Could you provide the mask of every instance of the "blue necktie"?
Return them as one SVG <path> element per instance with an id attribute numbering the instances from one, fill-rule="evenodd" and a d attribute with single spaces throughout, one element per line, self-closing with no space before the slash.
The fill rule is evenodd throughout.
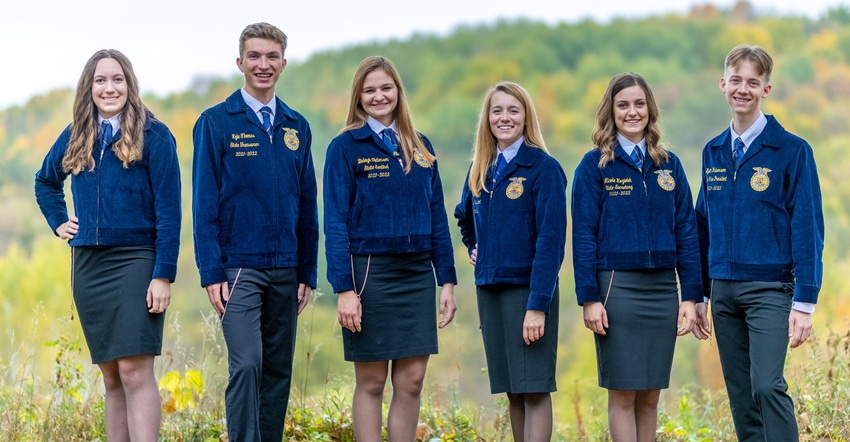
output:
<path id="1" fill-rule="evenodd" d="M 104 149 L 113 141 L 113 131 L 111 123 L 107 120 L 103 120 L 101 128 L 101 148 Z"/>
<path id="2" fill-rule="evenodd" d="M 739 136 L 734 142 L 733 147 L 733 157 L 735 165 L 735 170 L 739 169 L 744 155 L 745 144 Z"/>
<path id="3" fill-rule="evenodd" d="M 398 142 L 396 137 L 392 129 L 386 128 L 381 133 L 383 142 L 387 149 L 390 154 L 395 157 L 399 157 L 398 146 Z"/>
<path id="4" fill-rule="evenodd" d="M 272 112 L 269 106 L 264 106 L 259 110 L 263 118 L 262 125 L 263 123 L 263 128 L 269 136 L 271 143 L 272 139 L 272 122 L 271 120 Z"/>
<path id="5" fill-rule="evenodd" d="M 643 160 L 643 156 L 639 146 L 635 145 L 630 156 L 633 161 L 638 169 L 642 171 Z"/>
<path id="6" fill-rule="evenodd" d="M 494 171 L 494 180 L 499 178 L 506 167 L 507 163 L 502 153 L 498 153 L 497 159 Z"/>

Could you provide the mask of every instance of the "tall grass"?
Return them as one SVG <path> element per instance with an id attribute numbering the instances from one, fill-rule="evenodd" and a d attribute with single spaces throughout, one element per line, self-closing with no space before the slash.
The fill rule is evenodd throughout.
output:
<path id="1" fill-rule="evenodd" d="M 70 333 L 63 333 L 57 340 L 39 345 L 25 339 L 11 360 L 1 366 L 7 373 L 0 387 L 0 433 L 9 441 L 104 441 L 102 380 L 96 367 L 77 363 L 81 358 L 81 342 Z M 204 316 L 202 323 L 204 339 L 199 349 L 189 349 L 179 340 L 180 332 L 176 314 L 169 320 L 169 334 L 179 337 L 156 361 L 163 404 L 162 441 L 227 441 L 223 401 L 227 379 L 225 350 L 222 346 L 220 326 L 215 315 Z M 823 338 L 813 337 L 787 366 L 789 391 L 795 402 L 802 441 L 850 441 L 850 331 L 830 332 Z M 466 406 L 454 389 L 431 384 L 424 393 L 417 441 L 510 441 L 510 426 L 506 399 L 496 396 L 496 411 Z M 303 378 L 294 380 L 292 396 L 286 423 L 286 438 L 293 441 L 354 441 L 350 409 L 353 379 L 344 376 L 325 379 L 323 394 L 310 396 L 305 391 L 311 370 L 301 370 Z M 676 392 L 675 406 L 668 405 L 659 412 L 658 441 L 736 441 L 725 392 L 688 384 Z M 576 414 L 573 424 L 556 423 L 554 441 L 608 441 L 605 409 L 586 402 L 576 390 L 572 398 L 573 410 L 562 411 Z M 33 361 L 36 352 L 51 352 L 55 357 L 51 379 L 41 379 L 34 375 Z M 304 350 L 308 367 L 317 348 L 310 339 L 315 296 L 304 317 L 307 329 L 298 337 L 309 343 Z M 37 329 L 40 315 L 37 308 L 32 324 L 33 330 Z M 388 386 L 387 402 L 392 393 Z"/>

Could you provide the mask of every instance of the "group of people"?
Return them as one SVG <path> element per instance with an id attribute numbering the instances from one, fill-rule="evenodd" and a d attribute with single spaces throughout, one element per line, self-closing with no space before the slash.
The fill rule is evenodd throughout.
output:
<path id="1" fill-rule="evenodd" d="M 594 332 L 600 386 L 608 390 L 609 429 L 613 441 L 654 441 L 660 390 L 668 387 L 676 338 L 689 333 L 706 340 L 713 330 L 707 313 L 708 298 L 739 441 L 797 440 L 796 419 L 783 374 L 787 346 L 797 347 L 808 338 L 822 275 L 823 222 L 819 184 L 811 147 L 761 111 L 760 101 L 770 93 L 771 58 L 762 48 L 741 45 L 729 52 L 720 84 L 733 115 L 730 126 L 704 147 L 702 182 L 695 207 L 681 161 L 661 144 L 658 103 L 643 77 L 630 72 L 614 76 L 598 106 L 591 148 L 576 168 L 572 190 L 572 246 L 576 296 L 587 328 Z M 201 282 L 220 320 L 228 351 L 229 380 L 225 395 L 228 436 L 231 441 L 281 441 L 289 396 L 297 320 L 317 282 L 319 219 L 310 127 L 306 119 L 275 95 L 276 82 L 286 66 L 286 35 L 273 25 L 258 22 L 242 30 L 237 65 L 246 80 L 243 87 L 199 117 L 193 131 L 192 206 L 195 254 Z M 427 137 L 415 130 L 402 81 L 392 61 L 376 55 L 362 61 L 353 75 L 346 124 L 327 148 L 323 177 L 324 221 L 327 278 L 337 296 L 345 360 L 353 362 L 355 381 L 351 416 L 357 441 L 381 441 L 383 392 L 388 376 L 393 387 L 386 428 L 389 441 L 414 441 L 428 356 L 438 353 L 437 332 L 454 320 L 457 276 L 436 151 Z M 176 273 L 181 219 L 180 176 L 174 136 L 142 103 L 130 60 L 116 50 L 101 50 L 89 59 L 78 82 L 71 123 L 54 143 L 36 176 L 36 199 L 52 231 L 71 245 L 73 294 L 92 359 L 104 375 L 106 435 L 110 441 L 154 441 L 162 418 L 153 360 L 161 351 L 164 317 Z M 559 325 L 559 278 L 567 237 L 567 175 L 547 150 L 531 96 L 520 84 L 503 80 L 484 94 L 468 174 L 454 214 L 473 269 L 491 393 L 506 393 L 514 441 L 550 441 Z M 68 213 L 63 188 L 70 174 L 75 216 Z"/>

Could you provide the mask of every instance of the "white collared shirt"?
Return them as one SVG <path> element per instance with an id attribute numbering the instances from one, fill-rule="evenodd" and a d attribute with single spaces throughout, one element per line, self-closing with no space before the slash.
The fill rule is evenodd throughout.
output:
<path id="1" fill-rule="evenodd" d="M 248 106 L 253 110 L 261 124 L 263 121 L 261 111 L 260 111 L 262 107 L 266 106 L 271 109 L 271 119 L 273 123 L 276 111 L 276 101 L 274 97 L 272 99 L 269 103 L 264 104 L 249 94 L 244 88 L 240 89 L 242 97 Z"/>
<path id="2" fill-rule="evenodd" d="M 503 150 L 496 153 L 501 153 L 505 160 L 506 164 L 509 164 L 516 156 L 520 147 L 524 141 L 524 136 L 521 136 L 520 138 L 509 146 Z M 498 154 L 494 161 L 494 166 L 496 161 L 498 158 Z M 498 151 L 498 146 L 496 150 Z"/>
<path id="3" fill-rule="evenodd" d="M 618 132 L 617 136 L 619 144 L 623 148 L 627 155 L 631 156 L 631 154 L 635 147 L 639 148 L 642 155 L 642 158 L 646 158 L 646 145 L 645 138 L 636 144 L 632 142 Z"/>
<path id="4" fill-rule="evenodd" d="M 749 147 L 762 132 L 766 126 L 767 120 L 764 114 L 761 112 L 756 121 L 742 134 L 737 134 L 735 131 L 731 122 L 730 123 L 731 143 L 730 148 L 734 150 L 734 140 L 740 137 L 744 144 L 744 153 L 745 155 Z"/>

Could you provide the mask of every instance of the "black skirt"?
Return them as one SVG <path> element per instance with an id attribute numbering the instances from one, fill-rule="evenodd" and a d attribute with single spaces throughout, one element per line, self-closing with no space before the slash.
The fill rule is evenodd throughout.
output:
<path id="1" fill-rule="evenodd" d="M 529 345 L 525 344 L 523 337 L 523 327 L 530 287 L 526 285 L 486 285 L 477 287 L 478 309 L 490 383 L 491 393 L 540 393 L 556 391 L 556 367 L 558 340 L 559 306 L 559 290 L 556 286 L 550 306 L 550 311 L 545 320 L 543 337 Z"/>
<path id="2" fill-rule="evenodd" d="M 165 313 L 152 314 L 148 312 L 146 296 L 152 277 L 156 254 L 154 246 L 108 246 L 104 247 L 76 247 L 72 249 L 73 274 L 72 289 L 83 332 L 90 351 L 92 363 L 98 364 L 133 355 L 159 355 L 161 351 Z"/>
<path id="3" fill-rule="evenodd" d="M 434 354 L 438 353 L 437 332 L 437 319 L 436 282 L 429 252 L 395 255 L 353 256 L 355 291 L 359 293 L 363 289 L 361 296 L 362 315 L 360 332 L 352 332 L 348 329 L 342 328 L 345 361 L 368 362 L 385 361 L 410 357 Z"/>
<path id="4" fill-rule="evenodd" d="M 652 390 L 668 388 L 677 333 L 676 328 L 679 302 L 676 272 L 672 269 L 629 271 L 601 271 L 596 274 L 600 297 L 605 304 L 609 326 L 605 335 L 594 334 L 596 344 L 599 386 L 614 390 Z"/>

